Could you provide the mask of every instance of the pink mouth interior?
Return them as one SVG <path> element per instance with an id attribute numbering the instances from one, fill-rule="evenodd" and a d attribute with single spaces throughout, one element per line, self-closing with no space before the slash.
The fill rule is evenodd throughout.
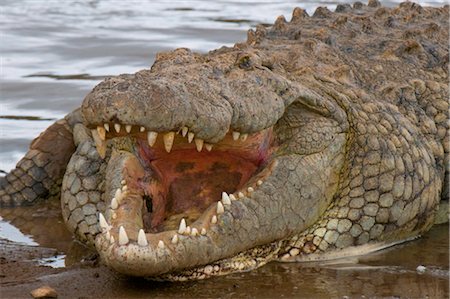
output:
<path id="1" fill-rule="evenodd" d="M 147 172 L 146 176 L 136 183 L 143 191 L 147 209 L 143 214 L 144 226 L 145 231 L 158 232 L 169 229 L 174 229 L 182 217 L 191 222 L 196 220 L 207 207 L 221 199 L 222 192 L 233 193 L 243 187 L 256 172 L 264 165 L 270 154 L 272 135 L 271 128 L 252 135 L 245 141 L 234 141 L 229 134 L 209 152 L 204 148 L 200 153 L 196 150 L 194 142 L 189 144 L 186 139 L 177 134 L 170 154 L 165 151 L 162 138 L 158 138 L 158 142 L 151 148 L 144 139 L 139 139 L 138 144 L 139 155 Z"/>

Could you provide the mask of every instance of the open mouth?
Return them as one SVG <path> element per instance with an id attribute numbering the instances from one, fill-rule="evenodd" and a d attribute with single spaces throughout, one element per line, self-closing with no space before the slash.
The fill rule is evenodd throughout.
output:
<path id="1" fill-rule="evenodd" d="M 209 228 L 217 222 L 219 217 L 232 202 L 251 195 L 264 182 L 264 177 L 268 175 L 267 165 L 274 148 L 272 127 L 250 135 L 230 131 L 219 143 L 209 144 L 197 138 L 185 127 L 178 132 L 169 132 L 161 134 L 147 130 L 143 127 L 108 123 L 91 130 L 99 152 L 103 151 L 107 139 L 130 136 L 134 141 L 134 153 L 119 168 L 121 179 L 111 199 L 109 209 L 106 213 L 109 222 L 101 215 L 100 224 L 108 239 L 114 244 L 117 237 L 119 245 L 126 245 L 133 239 L 140 246 L 157 246 L 161 248 L 171 244 L 176 244 L 181 236 L 197 237 L 206 236 Z"/>

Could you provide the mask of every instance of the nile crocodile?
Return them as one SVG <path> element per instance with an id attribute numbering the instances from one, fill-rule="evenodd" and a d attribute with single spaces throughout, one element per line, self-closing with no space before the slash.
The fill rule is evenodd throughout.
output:
<path id="1" fill-rule="evenodd" d="M 260 26 L 248 31 L 247 41 L 201 54 L 183 48 L 158 54 L 150 69 L 105 79 L 88 94 L 79 108 L 53 124 L 31 143 L 30 149 L 16 167 L 0 181 L 0 206 L 32 205 L 39 200 L 60 197 L 63 218 L 68 228 L 80 240 L 96 248 L 103 262 L 117 271 L 130 275 L 172 280 L 198 279 L 254 269 L 270 261 L 301 261 L 320 260 L 367 253 L 419 236 L 432 226 L 440 200 L 448 196 L 449 110 L 448 66 L 449 6 L 430 8 L 406 1 L 395 8 L 381 7 L 377 0 L 370 0 L 368 4 L 338 5 L 334 13 L 321 6 L 311 15 L 296 7 L 289 22 L 281 15 L 271 27 Z"/>

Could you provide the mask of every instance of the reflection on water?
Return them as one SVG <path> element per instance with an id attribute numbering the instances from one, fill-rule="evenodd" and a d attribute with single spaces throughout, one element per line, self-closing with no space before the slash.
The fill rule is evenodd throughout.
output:
<path id="1" fill-rule="evenodd" d="M 121 73 L 131 73 L 151 65 L 157 52 L 178 47 L 188 47 L 201 52 L 245 40 L 247 29 L 259 23 L 270 23 L 283 13 L 288 19 L 295 6 L 303 7 L 311 14 L 318 5 L 327 5 L 331 10 L 339 3 L 348 1 L 250 1 L 223 0 L 219 1 L 68 1 L 4 0 L 0 4 L 2 11 L 0 22 L 3 37 L 0 45 L 2 64 L 0 103 L 0 170 L 9 171 L 25 151 L 31 140 L 54 121 L 79 105 L 85 95 L 104 77 Z M 442 225 L 435 228 L 423 238 L 379 253 L 338 264 L 321 265 L 272 263 L 253 272 L 228 276 L 174 287 L 140 280 L 123 281 L 110 287 L 124 297 L 142 297 L 142 290 L 147 295 L 178 297 L 188 292 L 190 296 L 215 296 L 227 293 L 229 297 L 295 297 L 390 296 L 444 298 L 448 297 L 448 226 Z M 55 201 L 38 207 L 2 210 L 2 215 L 13 227 L 0 220 L 0 237 L 56 249 L 60 255 L 59 264 L 65 254 L 65 264 L 77 263 L 86 251 L 73 241 L 63 224 L 59 212 L 59 203 Z M 416 266 L 423 264 L 428 269 L 423 275 L 416 272 Z M 440 5 L 446 1 L 426 1 L 431 5 Z M 392 7 L 396 1 L 381 1 Z M 20 228 L 21 233 L 13 228 Z"/>

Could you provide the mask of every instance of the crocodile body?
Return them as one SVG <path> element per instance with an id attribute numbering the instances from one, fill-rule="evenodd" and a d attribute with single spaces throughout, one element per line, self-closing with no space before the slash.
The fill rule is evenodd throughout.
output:
<path id="1" fill-rule="evenodd" d="M 449 147 L 448 29 L 449 7 L 431 8 L 405 2 L 394 8 L 381 7 L 377 1 L 371 0 L 368 4 L 338 5 L 334 13 L 320 6 L 311 17 L 302 9 L 296 8 L 289 22 L 280 16 L 272 26 L 249 30 L 247 41 L 202 54 L 183 49 L 158 54 L 152 69 L 105 79 L 86 96 L 81 107 L 54 124 L 33 141 L 28 152 L 12 171 L 0 180 L 0 203 L 3 207 L 29 204 L 60 196 L 64 221 L 77 238 L 96 248 L 105 264 L 125 274 L 171 280 L 198 279 L 253 269 L 273 260 L 286 261 L 319 260 L 367 253 L 419 236 L 433 225 L 440 200 L 448 197 Z"/>

